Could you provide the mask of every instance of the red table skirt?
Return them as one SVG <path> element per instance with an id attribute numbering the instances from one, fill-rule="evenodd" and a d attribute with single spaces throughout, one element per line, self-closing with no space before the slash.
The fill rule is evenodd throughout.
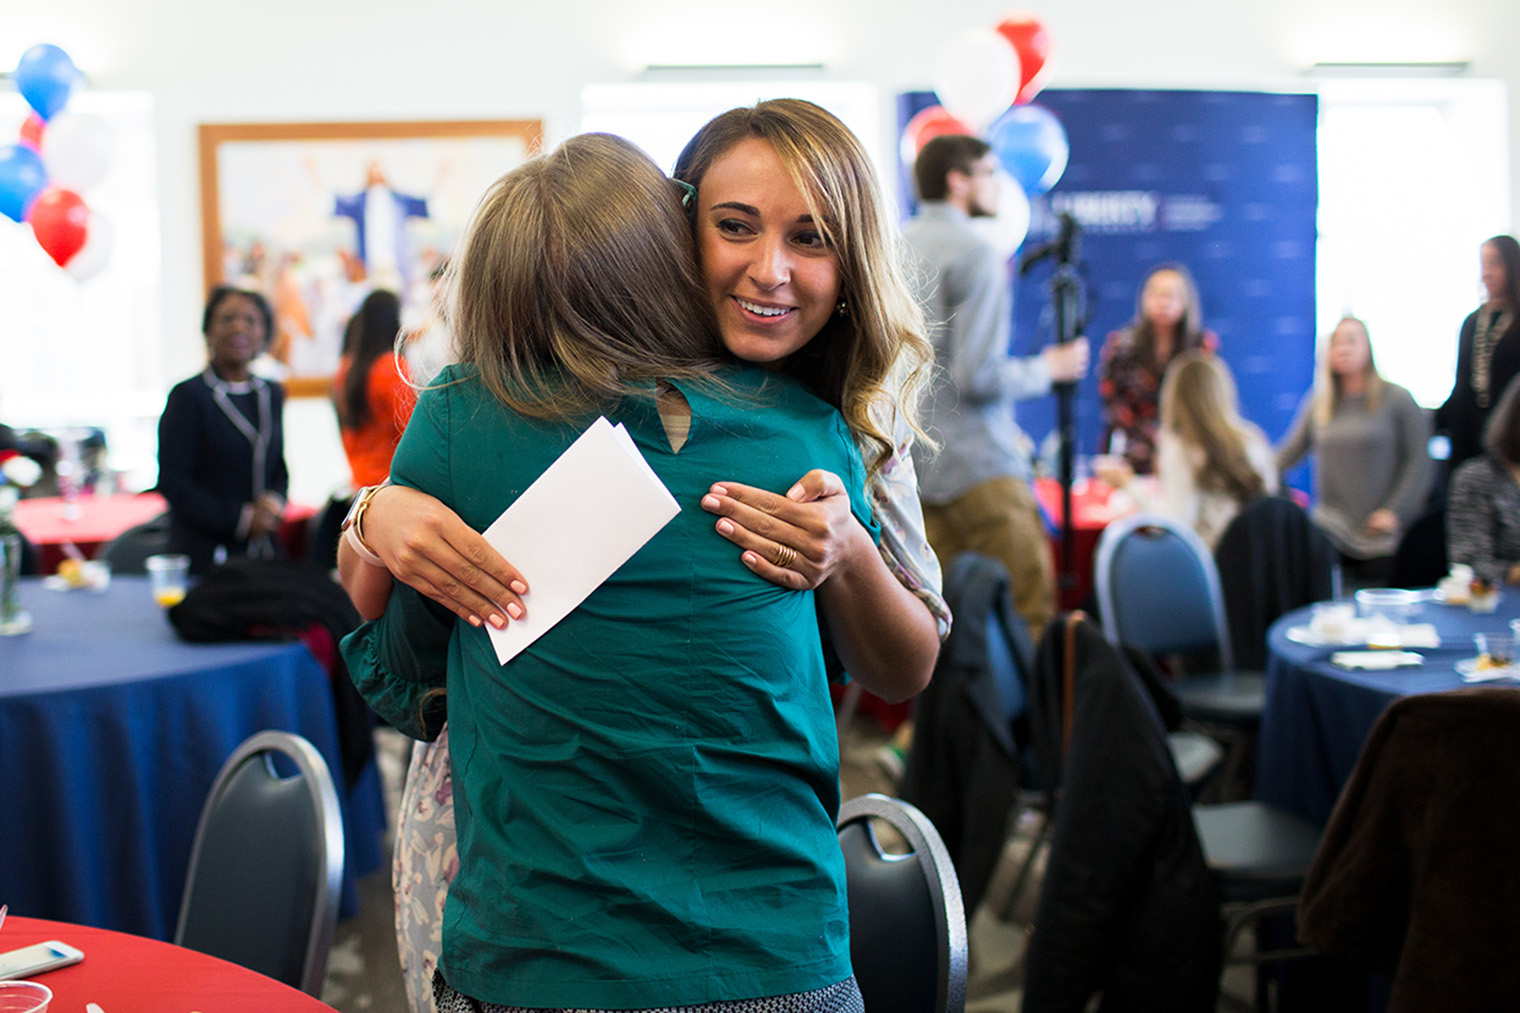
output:
<path id="1" fill-rule="evenodd" d="M 312 997 L 258 973 L 220 959 L 152 939 L 68 923 L 21 917 L 13 914 L 5 920 L 0 936 L 6 950 L 55 939 L 81 950 L 85 956 L 81 963 L 36 975 L 34 979 L 55 993 L 49 1009 L 55 1013 L 79 1013 L 92 1001 L 110 1013 L 272 1013 L 332 1013 L 332 1008 Z"/>
<path id="2" fill-rule="evenodd" d="M 128 529 L 156 517 L 168 508 L 161 494 L 148 493 L 104 496 L 83 495 L 69 504 L 57 497 L 25 499 L 17 504 L 15 517 L 18 528 L 39 550 L 41 574 L 52 574 L 66 556 L 64 543 L 71 543 L 87 558 L 95 558 L 104 545 Z M 299 556 L 305 553 L 307 523 L 316 511 L 310 506 L 290 504 L 281 534 L 290 553 Z"/>

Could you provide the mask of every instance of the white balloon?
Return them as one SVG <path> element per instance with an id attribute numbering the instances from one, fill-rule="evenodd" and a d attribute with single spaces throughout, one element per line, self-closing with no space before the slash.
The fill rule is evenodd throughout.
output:
<path id="1" fill-rule="evenodd" d="M 1013 104 L 1020 84 L 1020 61 L 1016 51 L 1006 38 L 991 28 L 969 28 L 956 33 L 940 45 L 936 55 L 934 89 L 943 107 L 978 130 L 983 129 Z"/>
<path id="2" fill-rule="evenodd" d="M 84 244 L 64 266 L 64 270 L 77 281 L 83 281 L 95 275 L 108 264 L 114 245 L 114 227 L 109 219 L 92 209 L 89 216 Z"/>
<path id="3" fill-rule="evenodd" d="M 64 111 L 56 115 L 47 124 L 42 137 L 41 158 L 54 185 L 80 192 L 97 183 L 107 173 L 115 141 L 114 129 L 106 121 L 93 115 Z"/>
<path id="4" fill-rule="evenodd" d="M 1031 208 L 1027 195 L 1017 181 L 1008 173 L 1000 171 L 998 175 L 999 192 L 997 215 L 989 217 L 978 217 L 971 219 L 972 226 L 1006 258 L 1011 258 L 1017 251 L 1026 237 L 1031 219 Z"/>

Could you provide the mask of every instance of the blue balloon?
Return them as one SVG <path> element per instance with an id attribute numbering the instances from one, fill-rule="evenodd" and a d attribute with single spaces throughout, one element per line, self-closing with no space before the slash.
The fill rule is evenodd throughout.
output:
<path id="1" fill-rule="evenodd" d="M 22 56 L 13 77 L 19 91 L 31 107 L 45 120 L 49 119 L 64 107 L 80 78 L 79 72 L 68 55 L 58 47 L 47 43 L 31 46 Z"/>
<path id="2" fill-rule="evenodd" d="M 20 145 L 0 146 L 0 212 L 18 222 L 22 222 L 33 200 L 46 188 L 48 180 L 44 165 L 37 153 L 28 147 Z"/>
<path id="3" fill-rule="evenodd" d="M 987 139 L 1002 165 L 1030 196 L 1044 194 L 1054 186 L 1066 168 L 1069 156 L 1069 146 L 1066 134 L 1058 119 L 1048 110 L 1033 103 L 1014 106 L 990 126 Z"/>

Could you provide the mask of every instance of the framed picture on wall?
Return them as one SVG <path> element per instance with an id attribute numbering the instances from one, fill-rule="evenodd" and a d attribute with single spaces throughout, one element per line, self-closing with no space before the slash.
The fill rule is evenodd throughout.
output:
<path id="1" fill-rule="evenodd" d="M 480 197 L 491 183 L 536 151 L 543 140 L 541 120 L 208 124 L 199 127 L 203 257 L 206 288 L 225 282 L 257 289 L 269 297 L 277 315 L 267 365 L 284 380 L 291 396 L 325 396 L 340 356 L 346 322 L 367 293 L 384 287 L 401 297 L 403 332 L 423 333 L 434 311 L 432 278 L 446 261 Z"/>

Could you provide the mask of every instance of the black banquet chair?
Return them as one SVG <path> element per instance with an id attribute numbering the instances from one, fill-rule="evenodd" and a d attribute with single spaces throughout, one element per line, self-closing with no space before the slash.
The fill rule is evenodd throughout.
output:
<path id="1" fill-rule="evenodd" d="M 962 1013 L 965 1007 L 968 964 L 968 943 L 960 890 L 951 859 L 932 823 L 912 805 L 878 794 L 866 794 L 844 802 L 837 823 L 840 844 L 845 859 L 849 907 L 851 959 L 866 1009 L 872 1013 Z M 905 840 L 910 851 L 906 854 L 885 853 L 870 822 L 873 818 L 883 821 Z"/>
<path id="2" fill-rule="evenodd" d="M 142 575 L 146 573 L 146 561 L 149 556 L 169 552 L 169 513 L 165 512 L 156 517 L 127 529 L 109 542 L 101 549 L 100 558 L 110 565 L 112 573 L 119 575 Z"/>
<path id="3" fill-rule="evenodd" d="M 264 731 L 245 739 L 221 768 L 204 803 L 193 846 L 173 943 L 233 962 L 311 994 L 320 994 L 334 932 L 345 853 L 342 819 L 332 776 L 320 753 L 305 738 L 286 732 Z"/>

